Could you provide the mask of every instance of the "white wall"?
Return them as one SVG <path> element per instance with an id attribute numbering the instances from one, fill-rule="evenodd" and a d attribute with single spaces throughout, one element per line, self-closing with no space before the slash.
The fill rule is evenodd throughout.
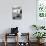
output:
<path id="1" fill-rule="evenodd" d="M 19 27 L 19 30 L 20 32 L 30 32 L 31 35 L 33 34 L 31 34 L 33 32 L 32 29 L 30 27 L 32 24 L 36 24 L 36 0 L 0 0 L 0 34 L 2 34 L 2 33 L 6 32 L 6 31 L 9 28 L 18 26 Z M 22 6 L 22 10 L 23 12 L 22 12 L 22 19 L 21 20 L 12 20 L 12 7 L 18 5 Z M 9 32 L 7 31 L 7 32 Z"/>

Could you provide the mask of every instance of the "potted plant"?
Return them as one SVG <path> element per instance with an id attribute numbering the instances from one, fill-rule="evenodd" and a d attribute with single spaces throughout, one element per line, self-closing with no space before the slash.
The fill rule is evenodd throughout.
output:
<path id="1" fill-rule="evenodd" d="M 46 36 L 45 34 L 46 34 L 45 32 L 35 32 L 33 35 L 37 38 L 37 42 L 40 43 L 42 43 L 39 41 L 43 38 L 46 38 L 43 36 Z"/>

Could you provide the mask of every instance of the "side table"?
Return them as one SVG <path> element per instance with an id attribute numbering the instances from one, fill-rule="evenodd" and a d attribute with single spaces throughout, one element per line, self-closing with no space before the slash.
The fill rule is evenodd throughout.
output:
<path id="1" fill-rule="evenodd" d="M 8 42 L 7 41 L 8 36 L 7 38 L 8 35 L 9 37 L 12 36 L 16 36 L 16 40 L 15 38 L 16 42 L 16 45 L 14 46 L 18 46 L 18 33 L 13 34 L 9 33 L 6 33 L 5 36 L 5 46 L 7 46 Z"/>

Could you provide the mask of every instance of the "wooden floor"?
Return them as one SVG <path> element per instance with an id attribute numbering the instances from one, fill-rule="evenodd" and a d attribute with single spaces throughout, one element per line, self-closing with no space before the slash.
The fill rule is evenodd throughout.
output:
<path id="1" fill-rule="evenodd" d="M 32 42 L 31 44 L 30 42 L 30 46 L 37 46 L 37 43 Z M 11 43 L 13 42 L 7 44 L 9 45 L 6 46 L 15 46 L 15 43 Z M 2 44 L 0 41 L 0 46 L 4 46 L 4 45 L 3 41 Z M 42 46 L 46 46 L 46 43 L 42 44 L 44 45 L 40 45 Z M 25 46 L 25 45 L 24 44 L 24 46 Z"/>

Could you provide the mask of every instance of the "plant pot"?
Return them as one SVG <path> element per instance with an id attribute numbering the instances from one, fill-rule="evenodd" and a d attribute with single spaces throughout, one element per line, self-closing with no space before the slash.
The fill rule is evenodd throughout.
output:
<path id="1" fill-rule="evenodd" d="M 45 39 L 39 39 L 36 41 L 40 44 L 43 43 Z"/>
<path id="2" fill-rule="evenodd" d="M 40 39 L 37 39 L 37 43 L 40 43 Z"/>

